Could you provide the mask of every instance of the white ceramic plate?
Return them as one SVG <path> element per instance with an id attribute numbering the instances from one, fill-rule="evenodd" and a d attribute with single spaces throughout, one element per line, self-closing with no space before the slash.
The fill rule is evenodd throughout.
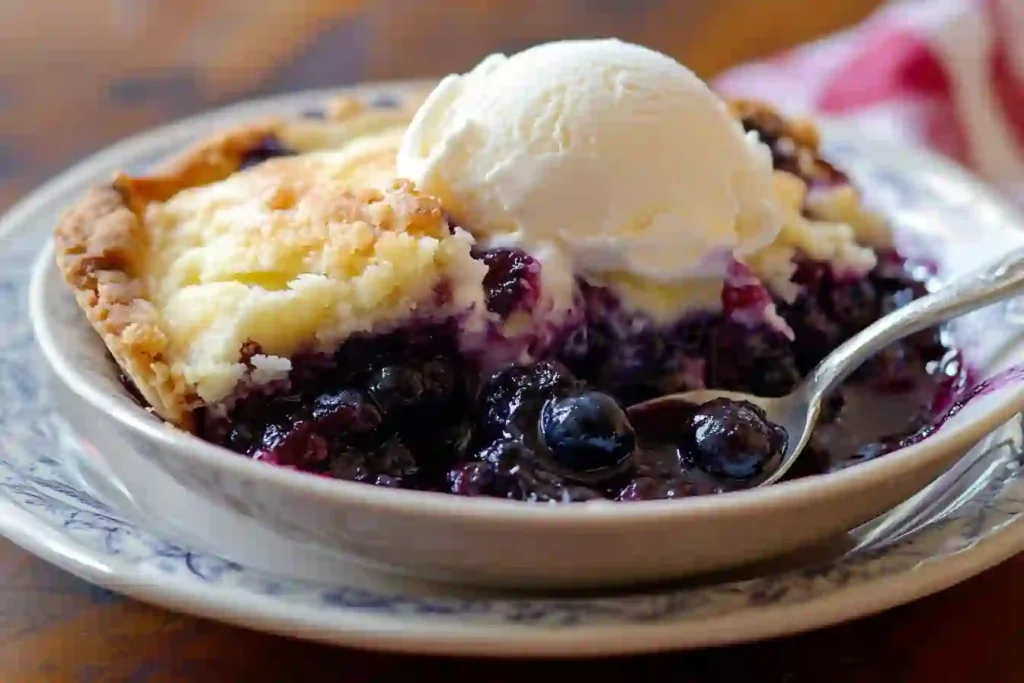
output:
<path id="1" fill-rule="evenodd" d="M 1022 438 L 1018 419 L 993 433 L 950 472 L 906 504 L 830 545 L 737 575 L 704 577 L 701 582 L 614 593 L 544 596 L 463 589 L 389 577 L 353 567 L 316 581 L 285 578 L 296 573 L 288 539 L 273 536 L 283 572 L 258 569 L 210 554 L 151 530 L 159 521 L 111 488 L 89 447 L 67 428 L 44 384 L 45 368 L 34 346 L 25 306 L 29 262 L 50 232 L 56 212 L 81 192 L 81 175 L 102 176 L 129 148 L 144 148 L 156 138 L 143 136 L 103 153 L 69 175 L 59 177 L 13 209 L 0 226 L 0 258 L 6 266 L 0 273 L 0 532 L 22 546 L 88 580 L 160 605 L 265 630 L 335 643 L 404 651 L 498 655 L 600 655 L 702 646 L 784 634 L 809 629 L 874 612 L 944 588 L 1024 550 L 1024 478 L 1021 474 Z M 972 185 L 949 181 L 931 188 L 921 186 L 943 175 L 932 173 L 909 185 L 906 175 L 880 179 L 877 198 L 894 218 L 941 241 L 951 237 L 939 227 L 965 222 L 980 235 L 1006 232 L 1001 212 L 983 202 L 978 205 Z M 158 151 L 195 138 L 193 122 L 160 131 Z M 270 104 L 291 109 L 322 101 L 326 93 L 309 93 Z M 215 128 L 237 118 L 236 111 L 207 116 L 204 125 Z M 979 258 L 1003 248 L 1005 241 L 966 254 Z M 1007 335 L 977 335 L 979 346 L 991 346 Z M 999 313 L 1002 330 L 1014 324 L 1012 307 Z M 157 159 L 131 156 L 140 168 Z M 942 192 L 941 217 L 931 198 Z"/>

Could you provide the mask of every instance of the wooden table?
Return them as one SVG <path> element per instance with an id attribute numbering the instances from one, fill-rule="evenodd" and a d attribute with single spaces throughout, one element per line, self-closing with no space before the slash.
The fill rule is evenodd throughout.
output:
<path id="1" fill-rule="evenodd" d="M 670 52 L 707 77 L 727 66 L 831 31 L 865 16 L 878 0 L 437 0 L 36 0 L 0 4 L 0 207 L 75 159 L 131 132 L 214 105 L 257 94 L 375 79 L 425 76 L 465 69 L 492 50 L 510 50 L 555 37 L 615 35 Z M 326 648 L 249 632 L 148 607 L 90 586 L 0 541 L 0 681 L 195 681 L 402 680 L 435 675 L 491 681 L 520 681 L 546 672 L 559 677 L 608 673 L 620 680 L 803 682 L 847 681 L 1010 682 L 1024 679 L 1014 648 L 1024 645 L 1024 624 L 1016 617 L 1024 607 L 1024 555 L 945 593 L 889 613 L 812 634 L 742 647 L 596 663 L 504 663 L 400 657 Z"/>

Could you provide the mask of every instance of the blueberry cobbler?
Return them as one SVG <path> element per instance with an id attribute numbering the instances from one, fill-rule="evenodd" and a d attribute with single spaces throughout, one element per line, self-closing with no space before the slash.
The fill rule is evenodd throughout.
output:
<path id="1" fill-rule="evenodd" d="M 509 57 L 493 55 L 467 74 L 448 76 L 416 109 L 371 107 L 341 98 L 311 116 L 254 123 L 212 138 L 145 177 L 121 175 L 84 197 L 63 219 L 56 232 L 59 266 L 133 393 L 164 421 L 247 458 L 316 475 L 380 486 L 544 502 L 665 499 L 731 490 L 762 474 L 784 450 L 788 435 L 751 404 L 718 400 L 652 424 L 633 423 L 626 407 L 663 394 L 706 387 L 782 396 L 840 343 L 888 312 L 924 294 L 928 271 L 894 252 L 886 223 L 865 209 L 845 174 L 822 158 L 813 124 L 785 118 L 763 103 L 719 100 L 695 75 L 665 55 L 614 40 L 552 42 Z M 915 438 L 942 400 L 964 380 L 957 356 L 934 329 L 885 350 L 831 398 L 822 424 L 791 476 L 817 475 L 884 454 Z"/>

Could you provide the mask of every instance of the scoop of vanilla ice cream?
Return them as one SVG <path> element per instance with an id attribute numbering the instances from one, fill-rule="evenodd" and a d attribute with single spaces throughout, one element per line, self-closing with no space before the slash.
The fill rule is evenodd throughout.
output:
<path id="1" fill-rule="evenodd" d="M 752 134 L 748 136 L 723 103 L 693 72 L 660 52 L 612 39 L 551 42 L 511 56 L 492 55 L 467 74 L 447 76 L 432 92 L 415 115 L 400 145 L 397 173 L 440 199 L 451 215 L 486 247 L 517 246 L 533 254 L 561 254 L 578 274 L 623 274 L 664 282 L 724 277 L 728 264 L 769 244 L 780 230 L 781 218 L 774 202 L 770 151 Z"/>

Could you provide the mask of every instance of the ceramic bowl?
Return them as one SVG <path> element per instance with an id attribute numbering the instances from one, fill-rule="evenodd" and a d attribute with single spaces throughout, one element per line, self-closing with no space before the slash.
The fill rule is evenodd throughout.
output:
<path id="1" fill-rule="evenodd" d="M 553 506 L 390 489 L 320 478 L 251 461 L 171 428 L 135 404 L 122 387 L 97 335 L 91 330 L 59 275 L 50 245 L 37 257 L 29 304 L 38 343 L 52 372 L 54 398 L 82 441 L 101 486 L 159 519 L 169 534 L 251 566 L 280 569 L 283 550 L 273 539 L 290 538 L 288 573 L 319 575 L 354 562 L 386 571 L 445 581 L 524 587 L 581 587 L 673 578 L 750 563 L 830 538 L 869 520 L 921 489 L 987 434 L 1024 408 L 1024 383 L 1008 381 L 975 398 L 931 437 L 916 445 L 836 473 L 781 483 L 764 489 L 679 500 L 623 504 L 608 502 Z M 933 259 L 942 279 L 954 276 L 1024 242 L 1023 221 L 1013 208 L 968 174 L 931 153 L 868 140 L 837 125 L 824 126 L 825 142 L 866 191 L 868 199 L 893 222 L 900 251 Z M 115 168 L 136 171 L 225 123 L 269 114 L 296 114 L 337 92 L 312 92 L 244 104 L 188 120 L 126 141 L 64 174 L 28 201 L 53 203 L 54 215 L 88 185 L 105 180 Z M 1024 345 L 1013 304 L 991 308 L 962 320 L 953 329 L 970 364 L 984 378 L 1024 360 Z M 400 98 L 410 91 L 410 84 L 384 84 L 350 91 L 367 99 Z"/>

